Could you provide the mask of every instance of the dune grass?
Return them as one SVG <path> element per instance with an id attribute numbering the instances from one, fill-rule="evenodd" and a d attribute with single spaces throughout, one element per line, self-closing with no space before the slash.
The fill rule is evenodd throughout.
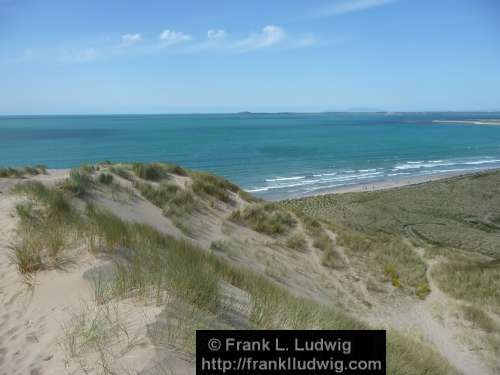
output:
<path id="1" fill-rule="evenodd" d="M 296 233 L 288 238 L 285 243 L 285 245 L 289 248 L 299 251 L 305 251 L 307 248 L 307 244 L 306 237 L 302 234 L 300 233 Z"/>
<path id="2" fill-rule="evenodd" d="M 146 180 L 154 181 L 158 181 L 164 178 L 168 177 L 167 173 L 161 165 L 154 163 L 137 163 L 132 165 L 132 168 L 135 174 L 140 178 Z"/>
<path id="3" fill-rule="evenodd" d="M 468 321 L 472 323 L 474 327 L 482 330 L 487 333 L 497 332 L 500 333 L 500 328 L 490 316 L 483 310 L 473 305 L 463 305 L 462 308 L 462 313 L 464 318 Z"/>
<path id="4" fill-rule="evenodd" d="M 436 245 L 480 253 L 498 258 L 500 254 L 500 226 L 498 222 L 499 213 L 497 209 L 500 205 L 500 171 L 492 171 L 400 188 L 366 192 L 324 195 L 283 201 L 284 206 L 297 209 L 315 218 L 326 220 L 369 234 L 381 232 L 407 236 L 421 246 Z"/>
<path id="5" fill-rule="evenodd" d="M 223 178 L 202 172 L 191 172 L 190 175 L 192 179 L 192 189 L 194 193 L 200 196 L 209 197 L 214 198 L 225 203 L 233 204 L 234 202 L 230 193 L 237 193 L 240 191 L 239 187 L 224 179 Z"/>
<path id="6" fill-rule="evenodd" d="M 330 268 L 339 268 L 344 267 L 345 263 L 336 248 L 333 240 L 321 223 L 321 222 L 306 215 L 298 211 L 297 215 L 300 219 L 306 231 L 313 241 L 313 246 L 321 251 L 321 262 L 323 266 Z"/>
<path id="7" fill-rule="evenodd" d="M 0 178 L 21 178 L 27 176 L 32 176 L 42 174 L 47 174 L 47 167 L 44 165 L 38 165 L 33 167 L 29 166 L 18 168 L 6 167 L 8 168 L 0 167 Z"/>
<path id="8" fill-rule="evenodd" d="M 258 232 L 273 236 L 284 234 L 291 230 L 297 224 L 295 219 L 288 211 L 273 204 L 255 204 L 248 206 L 243 209 L 233 211 L 230 217 L 230 220 L 236 223 L 249 226 L 249 227 Z"/>
<path id="9" fill-rule="evenodd" d="M 63 267 L 67 260 L 64 255 L 65 249 L 76 240 L 77 234 L 80 229 L 80 221 L 70 200 L 63 191 L 53 188 L 48 188 L 38 181 L 29 181 L 17 185 L 13 191 L 28 196 L 30 201 L 16 205 L 16 211 L 20 219 L 20 224 L 18 230 L 20 240 L 11 246 L 11 260 L 22 274 L 29 274 L 45 269 Z"/>
<path id="10" fill-rule="evenodd" d="M 130 171 L 125 167 L 120 165 L 113 165 L 108 168 L 109 172 L 114 174 L 118 176 L 127 180 L 132 180 L 132 175 Z"/>
<path id="11" fill-rule="evenodd" d="M 500 261 L 496 260 L 492 261 L 475 261 L 468 259 L 462 259 L 459 258 L 442 263 L 432 270 L 432 276 L 437 282 L 440 289 L 453 297 L 474 303 L 490 305 L 500 311 Z"/>
<path id="12" fill-rule="evenodd" d="M 139 177 L 146 180 L 153 181 L 158 181 L 164 179 L 169 178 L 169 174 L 173 174 L 181 176 L 187 176 L 188 172 L 183 168 L 179 166 L 173 164 L 165 163 L 133 163 L 132 168 L 133 172 Z M 124 168 L 124 166 L 121 167 Z"/>
<path id="13" fill-rule="evenodd" d="M 458 375 L 462 373 L 430 347 L 409 337 L 395 331 L 389 331 L 387 335 L 387 373 L 391 375 Z"/>
<path id="14" fill-rule="evenodd" d="M 113 181 L 113 175 L 108 173 L 101 173 L 97 178 L 97 182 L 106 185 L 110 185 Z"/>
<path id="15" fill-rule="evenodd" d="M 193 236 L 193 230 L 188 224 L 190 215 L 197 211 L 202 211 L 205 206 L 202 200 L 198 199 L 189 187 L 184 189 L 173 183 L 165 181 L 161 181 L 157 187 L 149 183 L 134 182 L 134 185 L 145 198 L 158 207 L 162 209 L 164 215 L 172 220 L 173 224 L 185 234 L 189 236 Z"/>
<path id="16" fill-rule="evenodd" d="M 48 188 L 38 183 L 29 182 L 17 187 L 17 191 L 32 197 L 33 208 L 27 205 L 18 209 L 24 223 L 33 227 L 32 221 L 45 220 L 45 213 L 51 213 L 62 219 L 74 218 L 70 222 L 76 223 L 67 228 L 80 240 L 89 244 L 89 249 L 105 254 L 113 259 L 113 272 L 107 286 L 97 282 L 99 300 L 108 301 L 114 298 L 134 297 L 162 304 L 169 302 L 164 299 L 165 294 L 175 296 L 195 307 L 198 311 L 216 315 L 221 307 L 219 299 L 219 287 L 221 279 L 247 292 L 251 301 L 250 322 L 257 328 L 298 329 L 361 329 L 369 327 L 332 306 L 326 306 L 302 297 L 298 297 L 264 277 L 237 266 L 213 254 L 206 252 L 191 244 L 162 234 L 149 226 L 127 222 L 102 209 L 89 205 L 83 212 L 75 209 L 70 196 L 58 188 Z M 430 349 L 418 346 L 413 340 L 400 336 L 389 336 L 388 345 L 389 374 L 455 374 L 454 370 L 440 357 Z M 98 315 L 95 320 L 90 314 L 82 319 L 77 317 L 73 326 L 68 328 L 69 346 L 74 353 L 106 346 L 108 330 Z M 288 228 L 295 224 L 291 215 L 284 219 L 282 225 Z M 35 212 L 34 208 L 42 210 L 42 214 Z M 189 330 L 194 334 L 194 328 Z"/>
<path id="17" fill-rule="evenodd" d="M 78 197 L 82 197 L 88 193 L 93 183 L 92 175 L 93 167 L 86 166 L 70 170 L 69 178 L 64 181 L 61 187 L 74 195 Z"/>
<path id="18" fill-rule="evenodd" d="M 373 271 L 385 277 L 393 286 L 407 290 L 423 299 L 430 291 L 426 275 L 427 267 L 424 261 L 416 254 L 411 245 L 406 242 L 397 236 L 381 233 L 369 235 L 357 231 L 335 226 L 335 231 L 337 235 L 337 242 L 342 246 L 352 255 L 366 258 L 373 262 Z"/>

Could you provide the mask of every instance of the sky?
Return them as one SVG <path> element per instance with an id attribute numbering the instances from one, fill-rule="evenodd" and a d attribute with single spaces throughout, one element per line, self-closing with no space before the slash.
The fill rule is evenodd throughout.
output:
<path id="1" fill-rule="evenodd" d="M 500 110 L 500 1 L 496 0 L 251 0 L 176 1 L 88 0 L 0 0 L 0 114 L 198 113 L 253 111 L 335 111 L 366 109 L 394 111 L 485 110 Z"/>

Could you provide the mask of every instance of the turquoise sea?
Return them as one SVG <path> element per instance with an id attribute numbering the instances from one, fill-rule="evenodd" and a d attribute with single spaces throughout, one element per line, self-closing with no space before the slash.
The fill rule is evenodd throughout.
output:
<path id="1" fill-rule="evenodd" d="M 432 120 L 500 119 L 499 113 L 322 113 L 318 114 L 239 114 L 155 115 L 57 116 L 18 116 L 0 117 L 0 166 L 16 166 L 45 164 L 50 168 L 69 167 L 106 160 L 117 161 L 168 161 L 192 168 L 206 170 L 223 176 L 262 197 L 270 199 L 314 194 L 348 185 L 457 171 L 476 170 L 500 167 L 500 126 L 479 126 L 459 124 L 435 124 Z"/>

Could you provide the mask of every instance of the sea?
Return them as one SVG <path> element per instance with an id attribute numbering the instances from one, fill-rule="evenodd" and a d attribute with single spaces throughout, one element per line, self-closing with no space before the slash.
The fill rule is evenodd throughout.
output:
<path id="1" fill-rule="evenodd" d="M 500 119 L 500 113 L 466 113 L 462 112 L 418 113 L 277 113 L 131 115 L 0 116 L 0 166 L 20 166 L 44 164 L 50 168 L 65 168 L 108 160 L 114 162 L 143 162 L 166 161 L 190 168 L 211 172 L 231 180 L 250 192 L 265 199 L 273 200 L 311 195 L 341 189 L 349 186 L 456 172 L 476 171 L 500 167 L 500 126 L 433 122 L 437 120 L 463 121 L 467 120 Z"/>

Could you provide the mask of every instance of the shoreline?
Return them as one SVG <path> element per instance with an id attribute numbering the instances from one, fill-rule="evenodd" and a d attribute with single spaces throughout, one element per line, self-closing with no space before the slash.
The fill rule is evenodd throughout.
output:
<path id="1" fill-rule="evenodd" d="M 315 193 L 313 194 L 306 194 L 299 196 L 274 199 L 270 200 L 272 202 L 276 202 L 328 195 L 365 192 L 370 192 L 410 187 L 436 181 L 453 179 L 487 172 L 498 171 L 500 170 L 500 168 L 487 169 L 470 171 L 447 172 L 438 174 L 423 176 L 415 176 L 407 178 L 402 178 L 394 180 L 386 180 L 376 181 L 369 183 L 364 183 L 346 186 Z"/>
<path id="2" fill-rule="evenodd" d="M 395 189 L 409 187 L 436 181 L 452 179 L 479 174 L 487 172 L 500 171 L 500 167 L 492 167 L 479 170 L 459 171 L 446 172 L 420 176 L 414 176 L 403 178 L 387 179 L 364 183 L 341 186 L 324 190 L 309 194 L 305 194 L 294 196 L 279 196 L 267 198 L 260 197 L 266 201 L 276 202 L 299 199 L 310 197 L 339 194 L 366 192 L 374 192 L 374 191 Z M 50 183 L 68 176 L 71 168 L 48 168 L 46 174 L 41 174 L 32 176 L 33 179 L 43 181 Z M 12 187 L 17 181 L 17 179 L 5 178 L 0 178 L 4 183 L 0 184 L 0 193 L 7 187 Z"/>
<path id="3" fill-rule="evenodd" d="M 496 126 L 500 126 L 500 120 L 494 119 L 491 120 L 433 120 L 433 123 L 457 124 L 466 125 L 477 125 Z"/>

